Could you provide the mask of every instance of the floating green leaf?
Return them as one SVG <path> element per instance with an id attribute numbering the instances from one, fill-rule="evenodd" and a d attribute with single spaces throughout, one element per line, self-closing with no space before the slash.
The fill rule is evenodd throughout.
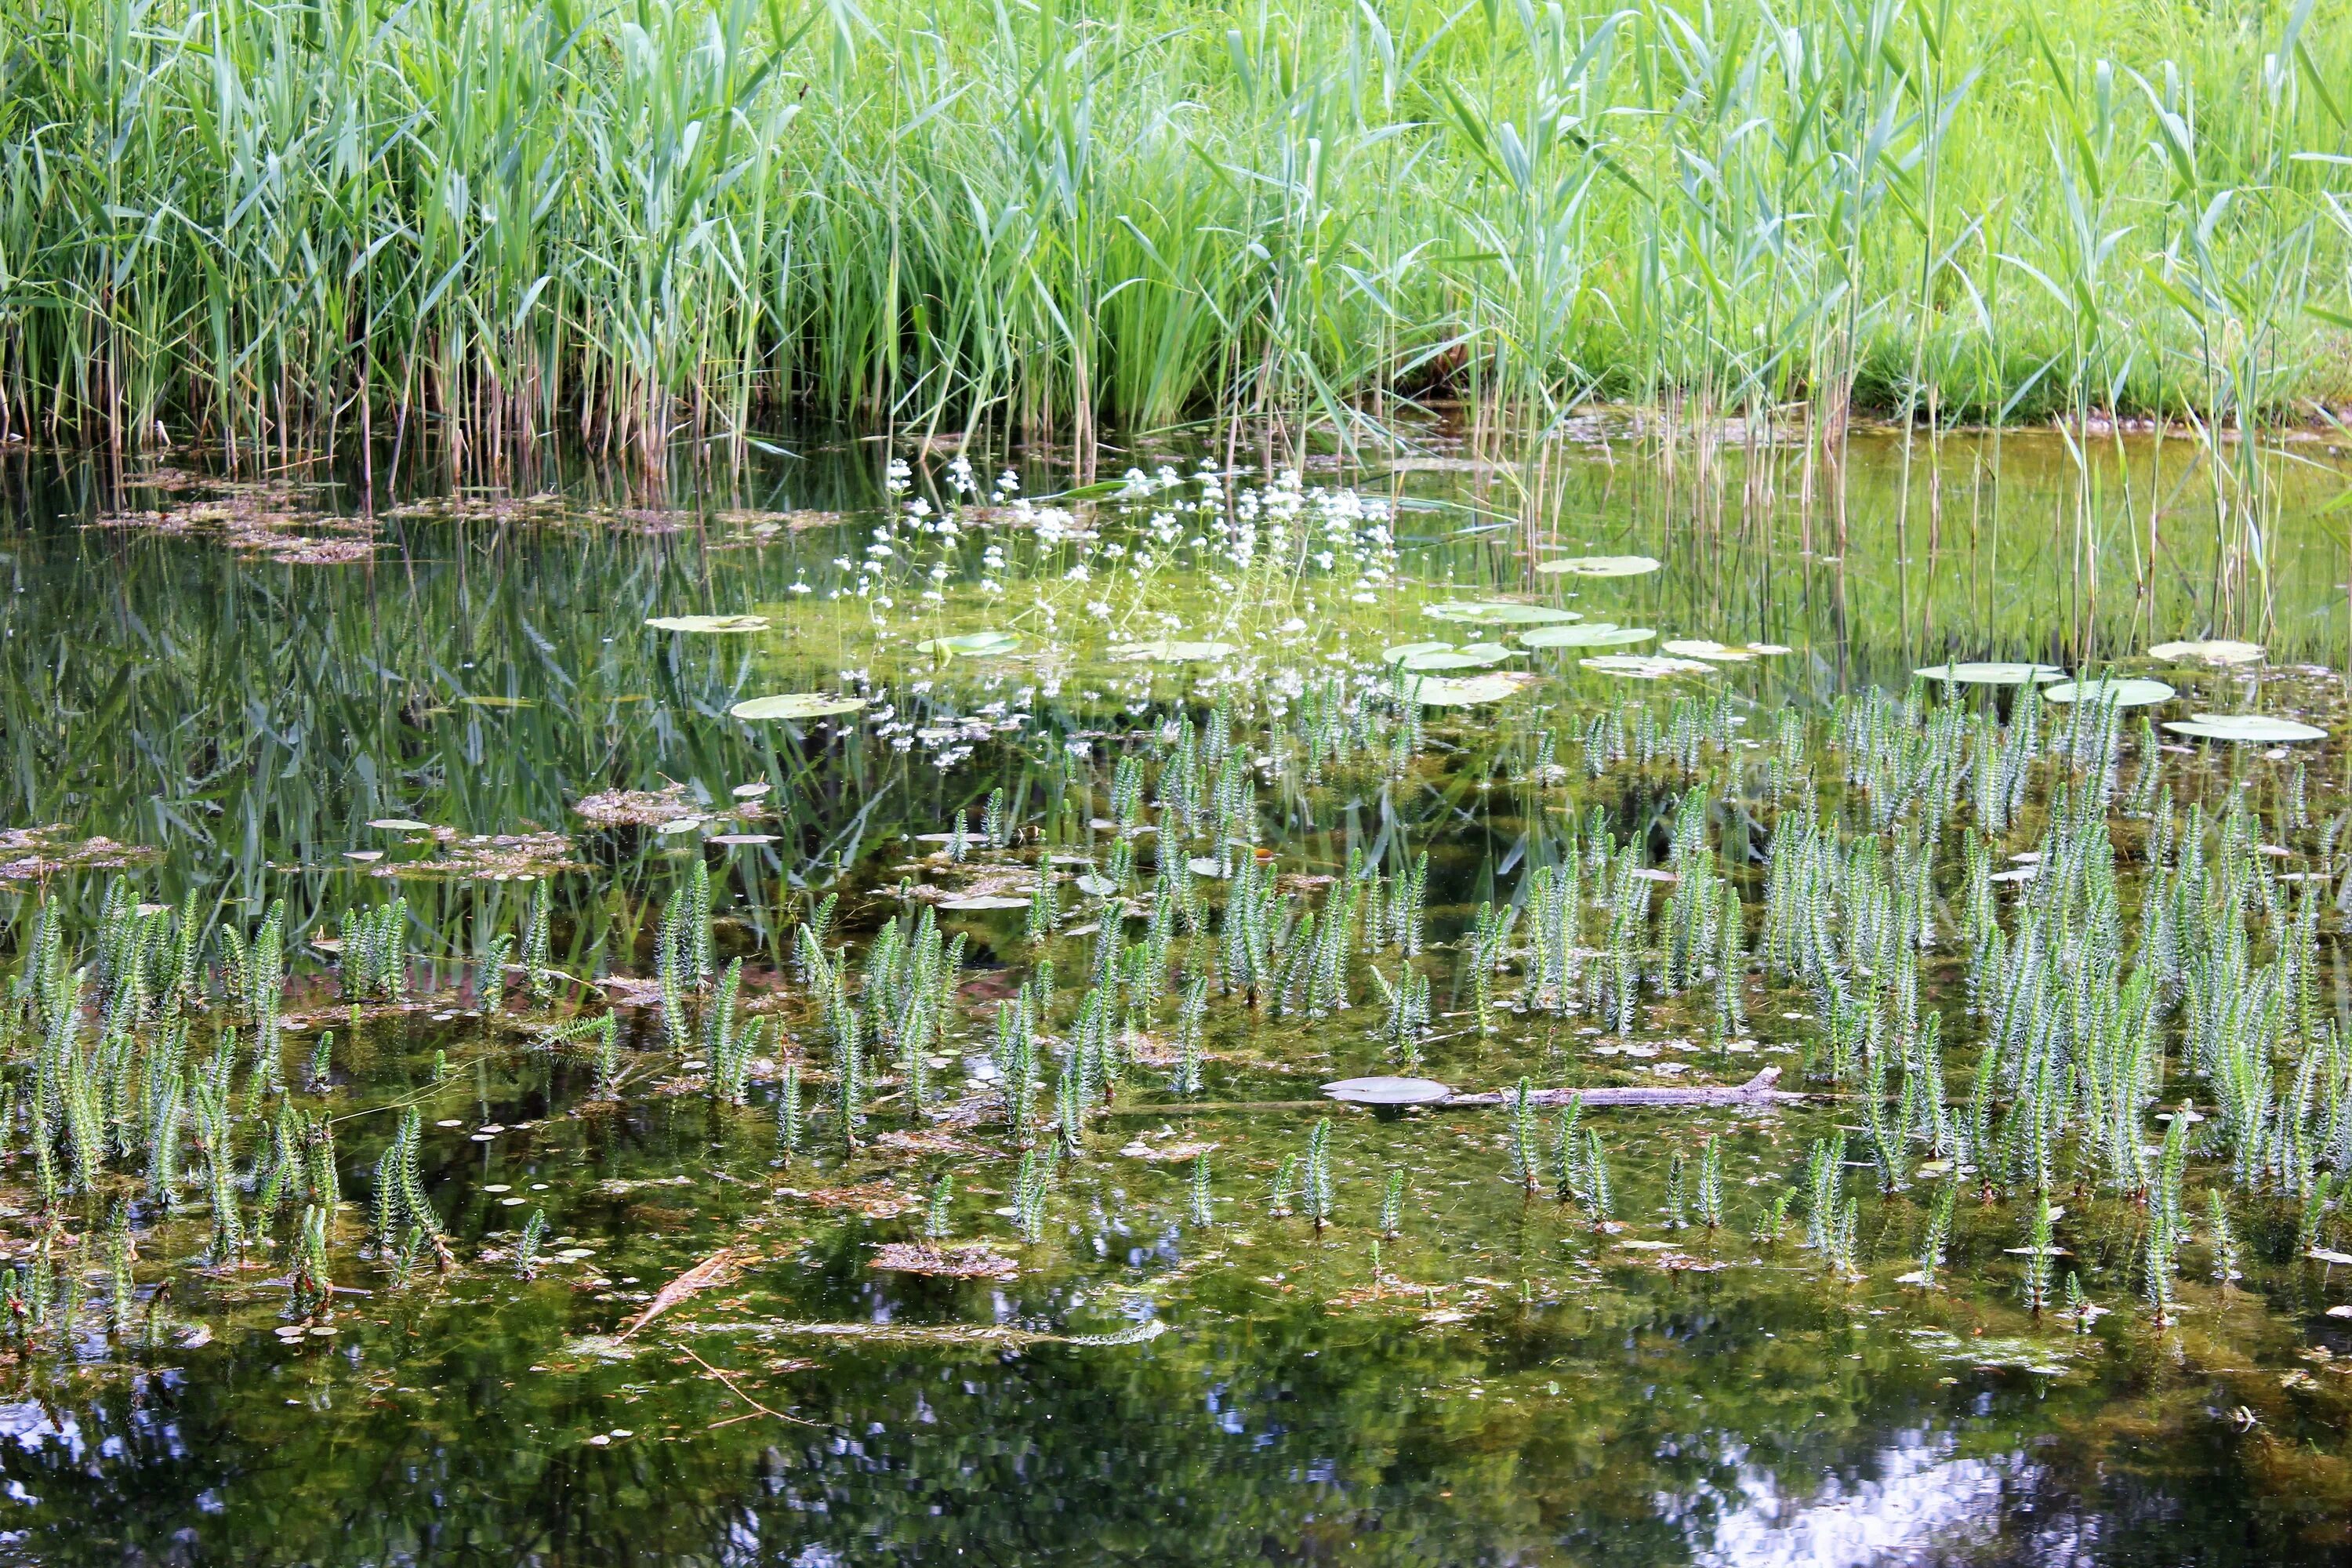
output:
<path id="1" fill-rule="evenodd" d="M 409 818 L 387 817 L 379 819 L 372 819 L 368 824 L 370 827 L 389 831 L 406 832 L 429 831 L 432 825 Z"/>
<path id="2" fill-rule="evenodd" d="M 1395 646 L 1383 650 L 1381 659 L 1384 664 L 1397 664 L 1418 655 L 1451 651 L 1453 644 L 1437 641 L 1424 641 Z"/>
<path id="3" fill-rule="evenodd" d="M 1410 697 L 1425 706 L 1468 706 L 1503 700 L 1538 682 L 1536 677 L 1520 672 L 1496 671 L 1465 679 L 1426 675 L 1414 682 Z"/>
<path id="4" fill-rule="evenodd" d="M 1619 577 L 1643 574 L 1658 571 L 1662 563 L 1654 558 L 1641 555 L 1600 555 L 1560 558 L 1539 563 L 1533 568 L 1537 574 L 1589 577 Z"/>
<path id="5" fill-rule="evenodd" d="M 1021 640 L 1017 634 L 991 630 L 922 640 L 915 645 L 917 652 L 942 656 L 984 657 L 1009 653 L 1018 647 Z"/>
<path id="6" fill-rule="evenodd" d="M 2237 640 L 2217 639 L 2213 640 L 2177 640 L 2153 646 L 2148 650 L 2149 656 L 2160 659 L 2194 661 L 2222 667 L 2233 667 L 2259 663 L 2264 658 L 2265 650 L 2262 646 Z"/>
<path id="7" fill-rule="evenodd" d="M 866 706 L 866 699 L 804 693 L 775 695 L 750 700 L 733 705 L 729 710 L 732 717 L 748 721 L 776 720 L 810 720 L 855 712 Z"/>
<path id="8" fill-rule="evenodd" d="M 2219 741 L 2268 744 L 2325 740 L 2326 731 L 2302 722 L 2266 715 L 2215 715 L 2200 713 L 2189 721 L 2168 721 L 2163 726 L 2168 732 Z"/>
<path id="9" fill-rule="evenodd" d="M 1599 673 L 1633 679 L 1655 679 L 1681 674 L 1710 674 L 1716 672 L 1714 665 L 1696 660 L 1654 656 L 1616 655 L 1587 658 L 1580 661 L 1581 668 Z"/>
<path id="10" fill-rule="evenodd" d="M 1782 645 L 1765 643 L 1727 645 L 1709 639 L 1674 639 L 1660 645 L 1664 654 L 1720 663 L 1749 662 L 1757 658 L 1783 654 L 1791 650 Z"/>
<path id="11" fill-rule="evenodd" d="M 1518 650 L 1495 644 L 1474 644 L 1456 648 L 1445 643 L 1409 645 L 1402 652 L 1391 649 L 1389 660 L 1410 673 L 1419 673 L 1489 668 L 1508 658 L 1523 657 Z"/>
<path id="12" fill-rule="evenodd" d="M 1566 624 L 1582 619 L 1580 613 L 1545 606 L 1500 601 L 1454 601 L 1424 606 L 1424 613 L 1435 619 L 1485 626 L 1532 626 Z"/>
<path id="13" fill-rule="evenodd" d="M 644 622 L 647 626 L 678 633 L 731 633 L 765 631 L 771 626 L 767 617 L 756 615 L 716 616 L 715 615 L 652 617 Z"/>
<path id="14" fill-rule="evenodd" d="M 1110 649 L 1110 657 L 1118 661 L 1194 662 L 1224 658 L 1239 651 L 1236 645 L 1217 641 L 1195 641 L 1157 639 L 1118 646 Z"/>
<path id="15" fill-rule="evenodd" d="M 2029 662 L 1978 661 L 1929 666 L 1915 669 L 1915 674 L 1932 682 L 1969 685 L 2016 686 L 2064 679 L 2066 672 L 2058 667 Z"/>
<path id="16" fill-rule="evenodd" d="M 2087 681 L 2067 680 L 2047 687 L 2042 694 L 2047 700 L 2060 704 L 2080 701 L 2106 704 L 2120 708 L 2155 705 L 2172 700 L 2176 689 L 2163 681 L 2147 679 L 2101 678 Z"/>
<path id="17" fill-rule="evenodd" d="M 1606 622 L 1570 627 L 1545 627 L 1519 634 L 1519 642 L 1531 648 L 1629 647 L 1648 640 L 1656 634 L 1651 628 L 1621 626 Z"/>

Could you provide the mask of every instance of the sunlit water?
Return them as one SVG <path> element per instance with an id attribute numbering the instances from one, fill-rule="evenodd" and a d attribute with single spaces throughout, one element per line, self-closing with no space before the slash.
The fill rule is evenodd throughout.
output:
<path id="1" fill-rule="evenodd" d="M 1916 447 L 1860 437 L 1841 468 L 1782 451 L 1668 461 L 1637 440 L 1559 442 L 1543 457 L 1286 465 L 1181 443 L 1105 460 L 1142 473 L 1077 495 L 1049 464 L 958 481 L 943 454 L 891 475 L 887 445 L 843 439 L 648 492 L 582 468 L 496 490 L 408 482 L 366 521 L 350 487 L 280 479 L 259 489 L 35 456 L 10 467 L 0 706 L 11 805 L 7 906 L 16 949 L 45 898 L 85 941 L 121 861 L 137 895 L 247 932 L 280 897 L 295 940 L 286 1061 L 294 1104 L 336 1117 L 335 1312 L 306 1331 L 288 1302 L 292 1224 L 261 1216 L 242 1265 L 210 1258 L 201 1186 L 169 1217 L 131 1175 L 42 1215 L 18 1094 L 1 1235 L 20 1259 L 49 1235 L 56 1299 L 0 1366 L 0 1542 L 24 1562 L 719 1563 L 1087 1561 L 1790 1564 L 2340 1562 L 2352 1513 L 2352 1272 L 2299 1257 L 2293 1204 L 2248 1200 L 2242 1281 L 2223 1291 L 2187 1266 L 2171 1322 L 2141 1310 L 2135 1204 L 2064 1186 L 2066 1260 L 2105 1316 L 2024 1310 L 2025 1197 L 1964 1183 L 1941 1289 L 1907 1285 L 1934 1182 L 1879 1198 L 1858 1142 L 1844 1190 L 1862 1195 L 1854 1279 L 1805 1248 L 1802 1201 L 1777 1242 L 1750 1233 L 1853 1102 L 1592 1110 L 1614 1160 L 1616 1229 L 1512 1173 L 1507 1108 L 1371 1114 L 1318 1100 L 1325 1079 L 1392 1070 L 1372 968 L 1399 978 L 1402 953 L 1351 958 L 1347 1010 L 1275 1020 L 1222 995 L 1208 1015 L 1203 1091 L 1170 1089 L 1175 994 L 1048 1183 L 1035 1240 L 1018 1236 L 1017 1153 L 992 1099 L 996 1010 L 1047 955 L 1059 968 L 1057 1036 L 1075 1031 L 1100 900 L 1064 882 L 1052 941 L 1025 937 L 1035 866 L 1095 876 L 1111 851 L 1115 762 L 1223 704 L 1257 793 L 1251 833 L 1279 871 L 1318 878 L 1429 858 L 1426 1073 L 1460 1087 L 1740 1082 L 1764 1064 L 1816 1089 L 1823 1029 L 1802 992 L 1751 980 L 1745 1030 L 1717 1040 L 1685 999 L 1644 999 L 1634 1030 L 1510 1009 L 1482 1037 L 1460 949 L 1481 900 L 1511 901 L 1591 805 L 1664 842 L 1684 773 L 1582 762 L 1593 717 L 1727 692 L 1744 738 L 1943 658 L 2128 663 L 2154 641 L 2232 634 L 2267 645 L 2275 687 L 2245 667 L 2171 668 L 2175 717 L 2259 706 L 2337 719 L 2347 637 L 2338 475 L 2317 447 L 2269 469 L 2252 553 L 2187 445 L 2104 455 L 2087 478 L 2044 436 Z M 854 966 L 882 924 L 946 889 L 1007 895 L 1007 908 L 940 910 L 967 945 L 919 1114 L 896 1079 L 873 1085 L 861 1148 L 844 1148 L 791 931 L 828 894 Z M 1538 680 L 1501 702 L 1431 710 L 1418 755 L 1254 761 L 1318 700 L 1378 710 L 1387 647 L 1500 637 L 1423 607 L 1502 597 L 1655 632 L 1651 643 L 1515 654 Z M 705 1065 L 666 1046 L 654 973 L 661 912 L 698 856 L 711 868 L 718 954 L 781 1006 L 743 1107 L 714 1103 Z M 412 1004 L 347 1014 L 321 938 L 397 891 L 411 902 Z M 368 1237 L 375 1163 L 407 1102 L 422 1110 L 421 1178 L 450 1253 L 402 1271 Z M 551 885 L 554 1002 L 484 1019 L 473 962 Z M 1002 1278 L 950 1279 L 872 1268 L 878 1244 L 919 1240 L 942 1173 L 947 1237 L 991 1243 Z M 1679 637 L 1788 649 L 1648 683 L 1581 667 Z M 1722 1136 L 1725 1223 L 1671 1227 L 1668 1161 Z M 1271 1211 L 1279 1172 L 1329 1117 L 1330 1224 Z M 2180 762 L 2179 795 L 2286 788 L 2284 754 Z M 1024 844 L 950 866 L 936 839 L 1001 789 Z M 551 1025 L 610 1005 L 620 1017 L 620 1093 Z M 795 722 L 730 718 L 734 703 L 789 692 L 869 699 L 856 713 Z M 618 1341 L 665 1281 L 728 1247 L 729 1277 Z M 104 1239 L 117 1197 L 137 1235 L 136 1300 L 113 1310 Z M 777 1056 L 811 1067 L 804 1145 L 779 1149 Z M 1664 569 L 1621 578 L 1534 574 L 1543 559 L 1641 553 Z M 1928 969 L 1956 1055 L 1972 1027 L 1948 951 Z M 2311 816 L 2338 809 L 2342 749 L 2304 756 Z M 939 658 L 914 641 L 999 629 L 1022 639 L 1007 653 Z M 237 1079 L 238 1156 L 258 1166 L 270 1110 Z M 664 632 L 649 616 L 760 615 L 761 631 Z M 1189 659 L 1116 658 L 1147 639 L 1223 645 Z M 2321 1009 L 2347 1006 L 2330 912 Z M 511 1261 L 533 1210 L 549 1222 L 535 1275 Z M 331 1088 L 313 1089 L 302 1064 L 333 1029 Z M 1380 1236 L 1383 1192 L 1406 1174 L 1397 1232 Z"/>

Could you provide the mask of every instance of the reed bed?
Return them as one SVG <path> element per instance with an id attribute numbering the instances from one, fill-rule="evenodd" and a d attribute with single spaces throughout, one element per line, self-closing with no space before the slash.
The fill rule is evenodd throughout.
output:
<path id="1" fill-rule="evenodd" d="M 2181 4 L 2000 12 L 1969 0 L 1818 0 L 1793 9 L 1430 4 L 936 7 L 720 0 L 434 5 L 37 0 L 1 17 L 0 435 L 142 447 L 206 444 L 241 463 L 344 443 L 492 466 L 560 431 L 653 464 L 677 449 L 742 452 L 794 407 L 951 434 L 979 426 L 1092 447 L 1097 427 L 1234 414 L 1375 429 L 1394 398 L 1444 395 L 1538 427 L 1596 395 L 1837 433 L 1856 407 L 1935 422 L 2154 415 L 2219 431 L 2317 416 L 2346 402 L 2352 19 L 2332 0 L 2263 14 Z"/>

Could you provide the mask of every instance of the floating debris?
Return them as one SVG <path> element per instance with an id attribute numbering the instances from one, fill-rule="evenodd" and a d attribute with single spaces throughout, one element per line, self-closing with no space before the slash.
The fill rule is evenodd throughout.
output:
<path id="1" fill-rule="evenodd" d="M 1020 1272 L 1017 1261 L 986 1242 L 930 1244 L 893 1242 L 880 1245 L 868 1263 L 869 1268 L 950 1278 L 1010 1279 Z"/>

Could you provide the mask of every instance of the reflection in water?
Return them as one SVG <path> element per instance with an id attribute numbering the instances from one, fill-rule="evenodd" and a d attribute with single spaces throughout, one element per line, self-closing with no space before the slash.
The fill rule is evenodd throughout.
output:
<path id="1" fill-rule="evenodd" d="M 1744 1463 L 1744 1449 L 1732 1445 L 1723 1458 L 1737 1478 L 1728 1494 L 1712 1490 L 1660 1499 L 1662 1515 L 1685 1520 L 1699 1568 L 1853 1568 L 1948 1561 L 1990 1545 L 1998 1536 L 2005 1493 L 2032 1489 L 2036 1473 L 2021 1456 L 1956 1458 L 1958 1434 L 1906 1430 L 1875 1453 L 1866 1468 L 1825 1475 L 1811 1496 L 1790 1496 L 1777 1472 Z"/>

